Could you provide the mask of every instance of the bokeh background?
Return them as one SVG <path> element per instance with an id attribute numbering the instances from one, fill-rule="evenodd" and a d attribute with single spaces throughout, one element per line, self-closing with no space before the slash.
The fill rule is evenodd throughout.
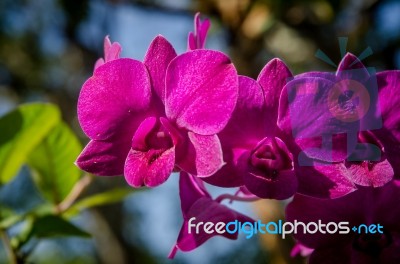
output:
<path id="1" fill-rule="evenodd" d="M 206 47 L 223 51 L 230 55 L 240 74 L 256 77 L 266 62 L 275 57 L 282 58 L 295 74 L 311 70 L 334 71 L 333 67 L 314 55 L 320 49 L 335 63 L 340 62 L 341 54 L 337 37 L 348 37 L 347 50 L 357 55 L 368 49 L 373 53 L 363 60 L 366 65 L 380 70 L 400 68 L 400 0 L 350 0 L 346 1 L 326 0 L 204 0 L 200 1 L 176 0 L 0 0 L 0 116 L 23 102 L 53 102 L 61 108 L 63 117 L 85 145 L 87 139 L 80 129 L 76 116 L 76 103 L 82 83 L 91 75 L 96 59 L 103 55 L 103 38 L 109 34 L 112 41 L 118 41 L 123 47 L 122 56 L 142 60 L 150 42 L 158 34 L 164 35 L 180 54 L 186 50 L 187 33 L 193 29 L 193 16 L 198 10 L 213 21 Z M 175 242 L 182 222 L 180 210 L 177 183 L 177 175 L 173 175 L 167 183 L 159 188 L 134 192 L 122 202 L 85 211 L 72 221 L 93 235 L 92 239 L 69 238 L 47 239 L 39 242 L 29 259 L 33 263 L 274 263 L 305 263 L 302 258 L 289 258 L 290 247 L 294 244 L 291 238 L 283 241 L 276 237 L 258 236 L 247 240 L 243 236 L 237 241 L 231 241 L 221 238 L 214 238 L 196 251 L 184 254 L 179 253 L 174 261 L 167 260 L 166 256 Z M 17 193 L 5 188 L 0 189 L 0 203 L 11 203 L 21 211 L 28 210 L 41 201 L 26 169 L 22 169 L 12 184 Z M 234 204 L 235 208 L 254 217 L 268 220 L 283 219 L 283 209 L 285 202 L 262 201 L 252 205 Z M 103 178 L 97 177 L 83 196 L 125 184 L 123 177 Z M 5 252 L 0 248 L 0 263 L 4 263 Z M 217 194 L 224 190 L 212 188 L 212 193 Z"/>

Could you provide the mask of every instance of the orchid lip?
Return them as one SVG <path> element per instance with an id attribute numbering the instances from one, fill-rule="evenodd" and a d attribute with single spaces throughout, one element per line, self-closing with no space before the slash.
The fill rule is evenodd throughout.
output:
<path id="1" fill-rule="evenodd" d="M 253 151 L 249 159 L 250 165 L 262 173 L 257 173 L 259 177 L 261 177 L 269 181 L 275 181 L 279 178 L 280 171 L 292 169 L 292 162 L 290 156 L 283 150 L 279 147 L 275 139 L 266 138 L 266 139 L 259 143 Z"/>
<path id="2" fill-rule="evenodd" d="M 147 127 L 143 129 L 143 133 L 139 140 L 134 140 L 132 143 L 132 149 L 139 151 L 148 152 L 152 153 L 150 161 L 152 160 L 154 161 L 159 156 L 166 150 L 174 146 L 172 138 L 167 130 L 160 121 L 155 118 L 149 118 L 145 124 Z"/>

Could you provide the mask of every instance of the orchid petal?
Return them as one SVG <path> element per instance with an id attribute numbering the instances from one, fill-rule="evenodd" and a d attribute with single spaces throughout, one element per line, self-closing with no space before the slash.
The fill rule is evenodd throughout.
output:
<path id="1" fill-rule="evenodd" d="M 135 130 L 139 123 L 143 118 L 144 111 L 148 109 L 150 103 L 151 93 L 151 87 L 146 68 L 141 62 L 130 59 L 118 59 L 105 64 L 95 70 L 94 75 L 85 82 L 81 90 L 78 102 L 78 119 L 83 130 L 89 138 L 97 140 L 107 140 L 120 131 L 124 130 L 128 133 Z"/>
<path id="2" fill-rule="evenodd" d="M 107 62 L 120 58 L 120 54 L 122 49 L 119 43 L 117 42 L 111 43 L 109 36 L 106 36 L 104 40 L 104 59 L 102 58 L 98 59 L 95 64 L 94 69 L 96 69 L 100 66 Z"/>
<path id="3" fill-rule="evenodd" d="M 367 161 L 361 162 L 358 164 L 354 162 L 349 164 L 350 176 L 351 180 L 356 184 L 363 186 L 381 187 L 393 179 L 394 172 L 392 167 L 386 158 L 385 160 L 375 163 L 371 164 Z"/>
<path id="4" fill-rule="evenodd" d="M 200 179 L 181 171 L 179 181 L 179 193 L 181 202 L 181 206 L 182 212 L 184 217 L 186 217 L 190 209 L 194 203 L 198 200 L 203 197 L 207 197 L 211 199 L 210 195 L 206 189 Z"/>
<path id="5" fill-rule="evenodd" d="M 379 90 L 379 102 L 381 110 L 383 125 L 382 129 L 372 131 L 379 139 L 382 142 L 387 158 L 393 167 L 396 177 L 399 178 L 400 172 L 400 131 L 400 116 L 399 112 L 400 106 L 400 95 L 399 91 L 400 79 L 400 70 L 395 71 L 389 71 L 381 72 L 376 74 Z"/>
<path id="6" fill-rule="evenodd" d="M 276 58 L 267 63 L 258 76 L 257 81 L 263 89 L 264 92 L 266 108 L 268 112 L 268 118 L 264 122 L 268 122 L 267 126 L 273 131 L 276 126 L 278 115 L 278 109 L 279 99 L 282 90 L 288 81 L 292 76 L 292 74 L 284 62 Z"/>
<path id="7" fill-rule="evenodd" d="M 301 73 L 297 75 L 296 74 L 293 78 L 295 79 L 310 78 L 317 78 L 326 79 L 330 81 L 335 82 L 337 81 L 337 78 L 335 74 L 330 72 L 322 72 L 316 71 L 312 71 L 310 72 Z"/>
<path id="8" fill-rule="evenodd" d="M 343 80 L 346 79 L 353 79 L 358 80 L 363 83 L 367 81 L 370 77 L 370 75 L 368 71 L 365 67 L 363 63 L 354 55 L 350 53 L 347 53 L 342 59 L 338 67 L 336 74 L 339 78 Z"/>
<path id="9" fill-rule="evenodd" d="M 95 70 L 106 62 L 104 60 L 103 58 L 99 58 L 95 63 L 94 70 Z"/>
<path id="10" fill-rule="evenodd" d="M 124 166 L 125 160 L 129 152 L 130 144 L 130 139 L 120 139 L 119 140 L 103 141 L 97 141 L 93 140 L 89 142 L 77 159 L 76 164 L 79 168 L 90 173 L 102 176 L 111 176 L 122 175 Z"/>
<path id="11" fill-rule="evenodd" d="M 351 179 L 350 173 L 343 163 L 337 163 L 326 165 L 305 166 L 300 166 L 295 163 L 295 170 L 299 183 L 298 193 L 313 197 L 325 199 L 335 199 L 349 194 L 357 189 L 350 179 Z"/>
<path id="12" fill-rule="evenodd" d="M 177 165 L 183 170 L 193 175 L 201 177 L 205 177 L 209 176 L 213 174 L 221 168 L 224 164 L 222 151 L 221 146 L 219 139 L 217 135 L 205 136 L 190 132 L 188 132 L 189 141 L 186 148 L 178 148 L 179 154 L 179 158 L 177 161 Z"/>
<path id="13" fill-rule="evenodd" d="M 202 22 L 200 18 L 200 13 L 199 12 L 195 14 L 194 19 L 194 32 L 189 32 L 188 39 L 188 50 L 203 49 L 204 49 L 208 31 L 211 25 L 210 21 L 206 18 Z"/>
<path id="14" fill-rule="evenodd" d="M 227 56 L 220 52 L 208 50 L 195 50 L 183 54 L 172 60 L 167 70 L 166 83 L 166 99 L 165 103 L 166 111 L 166 115 L 170 120 L 176 121 L 177 126 L 202 135 L 211 135 L 220 132 L 225 126 L 230 118 L 236 104 L 238 89 L 238 79 L 235 68 Z"/>
<path id="15" fill-rule="evenodd" d="M 232 210 L 227 207 L 216 202 L 208 198 L 204 197 L 195 202 L 190 209 L 188 213 L 188 219 L 196 216 L 196 220 L 192 223 L 205 222 L 210 222 L 215 223 L 222 222 L 226 224 L 229 222 L 237 220 L 240 222 L 253 221 L 252 219 L 246 216 Z M 188 223 L 189 222 L 185 221 L 182 227 L 176 243 L 176 248 L 180 250 L 185 252 L 190 251 L 200 246 L 204 243 L 209 239 L 217 235 L 219 235 L 229 239 L 237 239 L 238 235 L 238 232 L 231 234 L 225 231 L 222 235 L 215 232 L 211 234 L 206 233 L 202 228 L 198 234 L 194 232 L 194 229 L 190 234 L 188 231 Z"/>
<path id="16" fill-rule="evenodd" d="M 260 122 L 260 120 L 266 120 L 269 113 L 266 113 L 264 96 L 262 89 L 255 80 L 244 76 L 239 76 L 239 93 L 236 107 L 226 127 L 220 132 L 219 136 L 220 136 L 222 145 L 226 148 L 234 147 L 251 148 L 255 146 L 261 138 L 264 138 L 269 131 L 267 126 L 264 122 Z"/>
<path id="17" fill-rule="evenodd" d="M 213 185 L 226 188 L 242 186 L 244 184 L 243 180 L 243 176 L 246 172 L 247 168 L 247 164 L 240 160 L 247 159 L 244 157 L 248 157 L 248 150 L 240 148 L 223 148 L 223 157 L 225 164 L 221 169 L 211 176 L 202 178 L 206 182 Z"/>
<path id="18" fill-rule="evenodd" d="M 214 232 L 211 234 L 206 233 L 204 230 L 200 229 L 198 233 L 194 230 L 189 231 L 188 221 L 192 218 L 195 218 L 193 222 L 194 224 L 200 222 L 210 222 L 215 224 L 219 222 L 227 223 L 236 220 L 240 222 L 254 222 L 254 220 L 242 214 L 232 210 L 216 201 L 212 200 L 208 193 L 200 183 L 199 179 L 185 173 L 181 173 L 180 180 L 180 193 L 182 210 L 184 218 L 184 222 L 179 234 L 176 244 L 169 255 L 169 258 L 173 258 L 178 250 L 186 251 L 190 251 L 200 246 L 209 239 L 216 235 L 220 235 L 230 239 L 235 239 L 239 236 L 237 232 L 232 234 L 225 232 L 221 234 Z"/>
<path id="19" fill-rule="evenodd" d="M 124 173 L 126 181 L 133 187 L 143 187 L 141 186 L 155 187 L 163 183 L 168 179 L 172 172 L 174 167 L 175 153 L 175 148 L 174 146 L 164 151 L 156 150 L 152 150 L 145 152 L 135 150 L 131 149 L 126 160 L 125 165 Z"/>
<path id="20" fill-rule="evenodd" d="M 165 77 L 167 68 L 172 59 L 176 57 L 177 55 L 173 47 L 163 36 L 159 35 L 152 41 L 149 47 L 144 59 L 144 63 L 148 69 L 153 88 L 156 93 L 163 103 L 165 99 Z"/>
<path id="21" fill-rule="evenodd" d="M 108 62 L 119 58 L 122 49 L 119 43 L 115 42 L 110 46 L 110 47 L 107 53 L 105 53 L 105 62 Z"/>
<path id="22" fill-rule="evenodd" d="M 173 170 L 175 162 L 175 148 L 170 137 L 163 132 L 164 131 L 161 123 L 157 123 L 157 119 L 153 117 L 149 117 L 142 122 L 135 133 L 132 140 L 132 147 L 126 160 L 124 172 L 127 182 L 134 187 L 140 187 L 144 185 L 150 187 L 154 187 L 160 185 L 168 179 Z M 160 132 L 162 135 L 158 135 Z"/>
<path id="23" fill-rule="evenodd" d="M 334 83 L 325 79 L 317 78 L 303 78 L 293 80 L 286 85 L 281 94 L 278 121 L 278 126 L 287 134 L 292 133 L 297 143 L 305 153 L 311 158 L 328 162 L 334 162 L 343 161 L 353 150 L 357 142 L 356 132 L 359 131 L 360 123 L 358 119 L 352 120 L 347 119 L 352 113 L 341 107 L 336 101 L 332 101 L 330 91 Z M 320 146 L 313 145 L 320 141 Z M 348 144 L 344 144 L 346 139 Z"/>
<path id="24" fill-rule="evenodd" d="M 187 47 L 188 45 L 188 50 L 195 50 L 196 48 L 196 40 L 195 36 L 193 32 L 189 32 L 188 36 Z"/>
<path id="25" fill-rule="evenodd" d="M 247 159 L 247 173 L 243 176 L 245 185 L 250 192 L 261 198 L 276 199 L 281 200 L 286 199 L 292 196 L 296 193 L 298 186 L 298 182 L 293 167 L 292 156 L 284 142 L 278 138 L 266 137 L 260 142 Z"/>
<path id="26" fill-rule="evenodd" d="M 279 179 L 274 181 L 269 180 L 260 175 L 253 173 L 249 173 L 244 176 L 244 181 L 245 185 L 250 192 L 257 196 L 261 198 L 268 199 L 272 199 L 283 200 L 289 198 L 295 194 L 297 190 L 298 186 L 297 180 L 295 175 L 294 170 L 279 171 Z"/>

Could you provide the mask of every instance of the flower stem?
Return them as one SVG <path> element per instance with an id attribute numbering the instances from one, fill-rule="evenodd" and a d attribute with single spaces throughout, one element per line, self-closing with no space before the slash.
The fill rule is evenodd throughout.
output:
<path id="1" fill-rule="evenodd" d="M 57 205 L 57 213 L 61 213 L 67 210 L 75 201 L 90 184 L 92 182 L 93 178 L 91 174 L 87 173 L 77 182 L 71 191 L 68 195 L 61 203 Z"/>
<path id="2" fill-rule="evenodd" d="M 11 245 L 9 237 L 6 230 L 0 229 L 1 240 L 2 240 L 8 259 L 10 264 L 16 264 L 18 263 L 16 255 Z"/>

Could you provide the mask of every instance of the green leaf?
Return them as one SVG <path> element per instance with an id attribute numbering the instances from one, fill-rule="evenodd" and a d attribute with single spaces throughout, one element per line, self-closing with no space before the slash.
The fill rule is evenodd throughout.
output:
<path id="1" fill-rule="evenodd" d="M 57 107 L 51 104 L 39 103 L 21 105 L 13 111 L 0 118 L 0 185 L 9 182 L 18 172 L 20 168 L 25 162 L 28 155 L 43 139 L 46 135 L 60 120 L 60 113 Z"/>
<path id="2" fill-rule="evenodd" d="M 53 215 L 47 215 L 35 219 L 30 233 L 26 242 L 30 238 L 34 236 L 38 238 L 47 238 L 63 236 L 67 236 L 90 237 L 90 234 L 82 230 L 61 217 Z"/>
<path id="3" fill-rule="evenodd" d="M 33 175 L 34 180 L 44 197 L 55 204 L 60 203 L 69 193 L 80 177 L 81 171 L 73 164 L 82 149 L 80 142 L 74 134 L 64 122 L 58 123 L 28 157 L 28 164 L 34 171 Z"/>
<path id="4" fill-rule="evenodd" d="M 110 204 L 122 201 L 126 197 L 134 192 L 138 191 L 139 189 L 128 188 L 124 187 L 125 188 L 118 188 L 107 191 L 102 193 L 96 194 L 80 200 L 70 207 L 65 213 L 66 216 L 73 216 L 77 214 L 83 210 L 93 207 L 98 206 Z"/>

